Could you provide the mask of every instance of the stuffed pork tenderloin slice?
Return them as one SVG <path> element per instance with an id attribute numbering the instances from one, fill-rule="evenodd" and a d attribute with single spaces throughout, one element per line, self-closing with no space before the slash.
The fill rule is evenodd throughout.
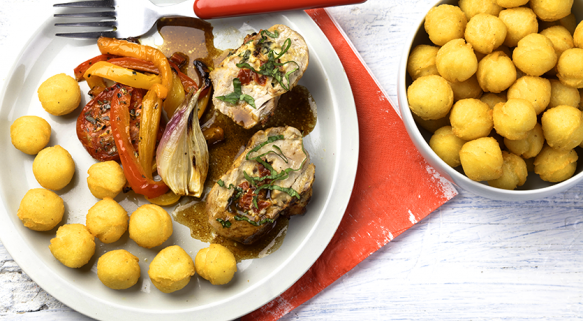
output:
<path id="1" fill-rule="evenodd" d="M 209 74 L 214 87 L 213 104 L 219 111 L 231 118 L 238 124 L 247 129 L 252 127 L 260 122 L 264 123 L 273 113 L 277 105 L 280 96 L 294 87 L 303 75 L 309 64 L 309 51 L 306 43 L 302 36 L 285 25 L 277 24 L 254 35 L 248 35 L 245 39 L 243 45 L 232 54 L 223 60 L 219 66 Z"/>
<path id="2" fill-rule="evenodd" d="M 206 209 L 210 223 L 219 235 L 246 244 L 251 244 L 259 239 L 275 226 L 277 219 L 281 216 L 291 216 L 305 213 L 306 207 L 312 195 L 312 187 L 315 176 L 315 165 L 311 163 L 309 155 L 303 147 L 303 140 L 300 131 L 290 126 L 273 128 L 258 132 L 250 139 L 244 152 L 236 158 L 231 169 L 213 186 L 207 198 Z"/>

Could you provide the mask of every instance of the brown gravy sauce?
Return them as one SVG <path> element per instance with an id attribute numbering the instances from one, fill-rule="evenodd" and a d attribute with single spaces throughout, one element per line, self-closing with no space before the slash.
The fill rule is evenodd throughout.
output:
<path id="1" fill-rule="evenodd" d="M 281 216 L 277 221 L 274 228 L 265 236 L 254 244 L 246 245 L 230 240 L 215 234 L 213 229 L 208 222 L 204 200 L 212 187 L 230 168 L 236 156 L 244 150 L 246 144 L 254 133 L 262 129 L 287 125 L 297 128 L 306 136 L 314 129 L 317 119 L 316 105 L 309 91 L 304 86 L 296 86 L 289 93 L 283 94 L 273 115 L 264 126 L 260 124 L 250 129 L 246 129 L 236 124 L 232 120 L 215 109 L 211 101 L 201 120 L 202 127 L 220 126 L 224 131 L 225 140 L 216 144 L 209 146 L 209 170 L 202 199 L 183 197 L 181 203 L 174 212 L 175 219 L 180 223 L 190 228 L 192 237 L 201 241 L 223 245 L 231 250 L 238 261 L 248 259 L 263 257 L 277 250 L 281 245 L 286 233 L 289 219 Z M 201 20 L 189 18 L 167 18 L 158 22 L 158 30 L 164 40 L 164 44 L 158 48 L 167 56 L 177 51 L 184 53 L 190 58 L 186 72 L 193 80 L 197 78 L 191 61 L 198 60 L 215 69 L 229 52 L 214 48 L 214 40 L 210 23 Z"/>

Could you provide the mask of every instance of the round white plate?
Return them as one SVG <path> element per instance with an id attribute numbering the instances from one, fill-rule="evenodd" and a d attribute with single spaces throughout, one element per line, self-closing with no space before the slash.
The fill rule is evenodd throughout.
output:
<path id="1" fill-rule="evenodd" d="M 151 249 L 138 247 L 126 234 L 117 242 L 106 245 L 97 241 L 96 254 L 87 265 L 79 269 L 68 269 L 54 258 L 48 248 L 49 240 L 54 237 L 56 229 L 48 232 L 36 232 L 25 228 L 17 216 L 20 200 L 29 189 L 40 187 L 32 173 L 32 162 L 34 158 L 15 149 L 10 142 L 9 128 L 13 121 L 22 115 L 37 115 L 47 120 L 53 128 L 49 146 L 60 145 L 70 152 L 76 162 L 76 172 L 72 182 L 64 189 L 57 192 L 66 203 L 66 212 L 63 223 L 84 223 L 87 210 L 99 200 L 91 195 L 86 184 L 87 170 L 94 162 L 76 137 L 75 124 L 81 108 L 69 115 L 59 117 L 50 115 L 43 110 L 35 93 L 42 81 L 55 74 L 62 73 L 73 75 L 73 70 L 78 64 L 99 53 L 95 41 L 59 38 L 54 37 L 56 30 L 53 19 L 49 19 L 28 42 L 9 74 L 2 92 L 0 112 L 0 163 L 4 165 L 0 175 L 0 236 L 3 244 L 26 273 L 45 290 L 64 303 L 80 312 L 97 319 L 126 319 L 138 317 L 144 320 L 175 319 L 233 319 L 259 308 L 287 289 L 308 270 L 329 243 L 342 218 L 351 194 L 357 167 L 359 142 L 357 116 L 351 89 L 343 68 L 332 46 L 316 24 L 302 11 L 212 21 L 217 47 L 237 47 L 246 32 L 267 28 L 276 23 L 286 24 L 304 36 L 310 50 L 310 66 L 299 83 L 310 90 L 318 106 L 318 121 L 315 130 L 305 138 L 305 146 L 317 168 L 313 197 L 304 216 L 292 218 L 283 244 L 278 251 L 261 259 L 241 261 L 234 278 L 228 285 L 214 286 L 196 275 L 185 288 L 172 294 L 163 294 L 152 285 L 147 274 L 149 263 L 162 248 L 175 244 L 181 246 L 194 258 L 199 249 L 209 246 L 192 238 L 187 227 L 174 222 L 174 232 L 170 239 L 161 246 Z M 117 291 L 105 287 L 96 276 L 97 258 L 108 250 L 126 248 L 140 259 L 141 277 L 137 285 L 127 290 Z M 116 200 L 130 213 L 146 201 L 132 193 L 117 196 Z M 89 98 L 85 95 L 81 105 L 87 104 Z M 82 82 L 82 92 L 87 93 L 86 84 Z"/>

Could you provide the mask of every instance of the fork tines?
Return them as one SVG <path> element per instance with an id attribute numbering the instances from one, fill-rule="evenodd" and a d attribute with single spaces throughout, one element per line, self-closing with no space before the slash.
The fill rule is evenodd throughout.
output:
<path id="1" fill-rule="evenodd" d="M 105 27 L 111 29 L 104 31 L 84 32 L 62 33 L 57 33 L 56 36 L 76 38 L 98 38 L 102 36 L 109 37 L 115 37 L 117 24 L 116 20 L 116 11 L 112 10 L 112 11 L 88 12 L 66 13 L 55 14 L 54 17 L 63 18 L 103 18 L 107 20 L 101 21 L 75 22 L 55 23 L 55 26 L 60 27 Z M 115 0 L 100 0 L 98 1 L 83 1 L 55 4 L 52 6 L 56 7 L 83 8 L 96 8 L 115 9 Z"/>

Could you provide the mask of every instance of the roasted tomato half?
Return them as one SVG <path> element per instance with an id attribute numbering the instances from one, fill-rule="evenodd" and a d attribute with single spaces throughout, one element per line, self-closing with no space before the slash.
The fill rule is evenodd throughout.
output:
<path id="1" fill-rule="evenodd" d="M 112 134 L 109 117 L 110 113 L 110 104 L 114 90 L 112 86 L 102 92 L 90 101 L 83 109 L 77 120 L 77 124 L 76 129 L 78 138 L 91 156 L 100 161 L 119 160 L 119 155 Z M 129 106 L 130 122 L 130 136 L 135 150 L 138 150 L 140 118 L 142 103 L 142 99 L 146 91 L 142 89 L 134 88 Z M 161 136 L 165 127 L 162 123 L 159 127 L 158 140 Z"/>

